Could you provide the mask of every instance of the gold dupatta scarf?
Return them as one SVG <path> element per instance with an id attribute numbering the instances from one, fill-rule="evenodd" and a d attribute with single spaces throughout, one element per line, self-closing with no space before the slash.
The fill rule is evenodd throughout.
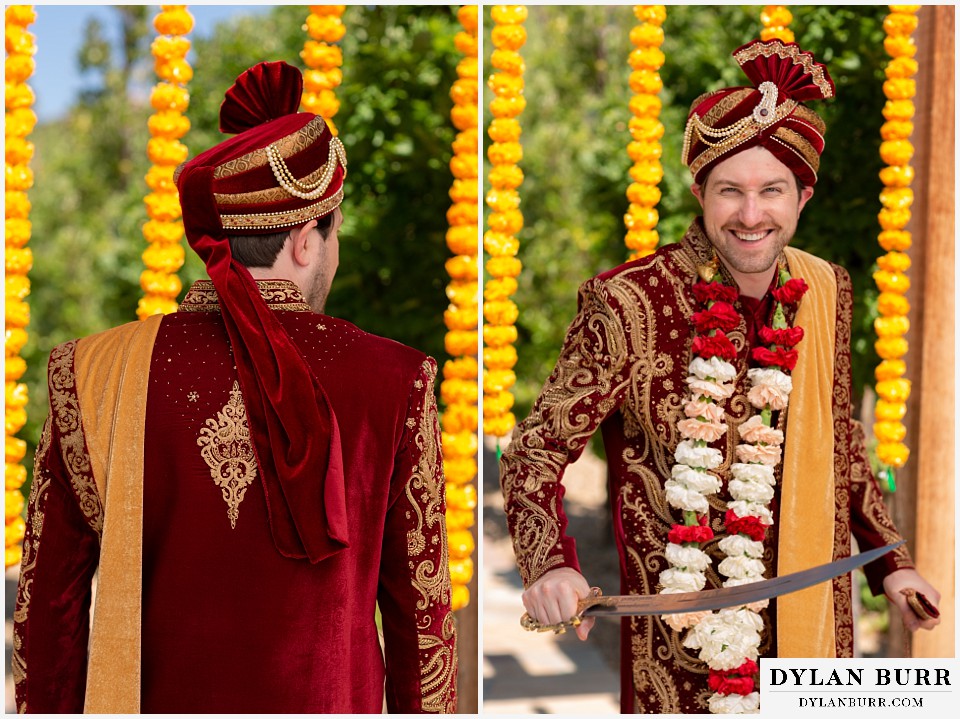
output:
<path id="1" fill-rule="evenodd" d="M 78 341 L 75 358 L 75 371 L 81 416 L 93 474 L 105 513 L 88 666 L 84 713 L 140 713 L 143 478 L 144 429 L 150 360 L 162 316 L 157 315 Z"/>
<path id="2" fill-rule="evenodd" d="M 835 505 L 833 399 L 837 289 L 835 273 L 829 263 L 799 250 L 786 247 L 785 252 L 792 277 L 805 279 L 810 289 L 801 301 L 794 325 L 804 329 L 804 338 L 798 346 L 799 360 L 792 374 L 793 388 L 789 403 L 779 518 L 778 569 L 779 576 L 833 561 Z M 836 641 L 832 582 L 826 582 L 777 598 L 777 642 L 779 657 L 836 657 Z"/>

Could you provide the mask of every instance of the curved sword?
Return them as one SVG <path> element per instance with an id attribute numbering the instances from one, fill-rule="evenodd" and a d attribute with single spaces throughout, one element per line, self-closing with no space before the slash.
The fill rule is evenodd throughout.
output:
<path id="1" fill-rule="evenodd" d="M 903 545 L 905 540 L 878 548 L 829 563 L 790 574 L 741 586 L 674 594 L 590 596 L 579 600 L 577 616 L 571 622 L 576 625 L 583 616 L 615 616 L 672 614 L 711 610 L 744 605 L 801 590 L 852 571 Z M 555 626 L 542 626 L 526 614 L 520 621 L 524 627 L 531 630 L 556 630 Z"/>

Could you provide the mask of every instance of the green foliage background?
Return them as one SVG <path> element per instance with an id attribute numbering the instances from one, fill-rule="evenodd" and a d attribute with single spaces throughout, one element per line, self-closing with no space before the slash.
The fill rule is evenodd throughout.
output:
<path id="1" fill-rule="evenodd" d="M 525 109 L 521 116 L 524 182 L 520 189 L 525 226 L 520 235 L 523 269 L 515 299 L 520 308 L 515 414 L 525 416 L 554 363 L 566 328 L 576 310 L 576 289 L 582 281 L 626 260 L 623 219 L 627 206 L 629 122 L 629 30 L 637 23 L 630 6 L 528 6 L 527 43 L 521 50 L 526 64 Z M 792 6 L 794 31 L 800 45 L 827 64 L 837 87 L 837 99 L 813 104 L 828 126 L 816 194 L 803 213 L 794 245 L 844 266 L 852 275 L 856 300 L 853 343 L 854 383 L 857 395 L 870 380 L 876 361 L 871 340 L 876 292 L 870 274 L 875 257 L 880 254 L 877 243 L 881 161 L 879 151 L 885 56 L 882 25 L 887 6 Z M 720 87 L 749 84 L 730 53 L 759 35 L 761 6 L 669 6 L 665 25 L 663 81 L 663 197 L 659 205 L 661 242 L 677 242 L 700 208 L 689 191 L 690 177 L 680 160 L 683 130 L 690 103 L 701 93 Z M 485 11 L 486 54 L 489 58 L 491 19 Z"/>
<path id="2" fill-rule="evenodd" d="M 326 311 L 349 320 L 366 330 L 401 341 L 443 360 L 445 261 L 450 255 L 445 243 L 451 176 L 448 165 L 455 132 L 450 120 L 450 91 L 461 55 L 454 45 L 453 36 L 462 29 L 453 6 L 349 6 L 344 16 L 344 82 L 337 92 L 342 107 L 335 119 L 349 158 L 340 267 Z M 100 77 L 99 88 L 84 95 L 65 119 L 39 126 L 30 137 L 36 146 L 35 185 L 32 190 L 33 252 L 30 339 L 23 352 L 29 368 L 25 379 L 29 387 L 28 425 L 20 435 L 34 445 L 47 412 L 46 361 L 55 344 L 134 320 L 145 241 L 140 230 L 147 219 L 143 198 L 146 192 L 149 90 L 156 81 L 149 49 L 157 7 L 124 6 L 115 8 L 123 39 L 120 52 L 105 41 L 106 30 L 95 22 L 83 29 L 85 42 L 77 62 Z M 309 11 L 306 6 L 278 6 L 254 17 L 239 17 L 219 25 L 208 39 L 195 39 L 189 61 L 194 69 L 188 115 L 193 127 L 183 140 L 193 156 L 225 138 L 217 131 L 219 107 L 225 91 L 243 70 L 262 60 L 282 60 L 303 68 L 299 54 L 307 37 L 302 27 Z M 188 249 L 186 266 L 179 272 L 185 288 L 206 273 L 198 258 Z"/>

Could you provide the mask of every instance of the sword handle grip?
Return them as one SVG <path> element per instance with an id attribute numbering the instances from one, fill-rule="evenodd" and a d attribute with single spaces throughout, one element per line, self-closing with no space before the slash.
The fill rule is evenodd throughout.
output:
<path id="1" fill-rule="evenodd" d="M 588 596 L 579 600 L 577 608 L 577 614 L 569 619 L 555 624 L 542 624 L 525 612 L 521 618 L 520 623 L 523 628 L 528 631 L 545 632 L 551 631 L 557 634 L 564 634 L 568 628 L 576 628 L 582 621 L 582 616 L 585 609 L 596 603 L 596 599 L 602 595 L 602 590 L 598 587 L 592 587 Z"/>

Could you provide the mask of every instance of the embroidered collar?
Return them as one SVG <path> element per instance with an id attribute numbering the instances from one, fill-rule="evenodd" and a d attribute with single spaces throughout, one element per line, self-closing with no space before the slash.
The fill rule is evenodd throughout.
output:
<path id="1" fill-rule="evenodd" d="M 681 241 L 692 261 L 692 271 L 695 273 L 698 266 L 711 262 L 716 256 L 715 250 L 704 229 L 702 217 L 698 216 L 691 224 Z M 734 287 L 739 287 L 722 260 L 718 264 L 720 275 L 723 279 L 724 284 Z M 788 267 L 785 253 L 781 251 L 777 261 L 779 266 Z M 776 274 L 772 282 L 773 287 L 776 282 Z M 691 279 L 691 283 L 695 280 Z"/>
<path id="2" fill-rule="evenodd" d="M 306 302 L 299 289 L 293 282 L 286 280 L 256 280 L 262 298 L 272 310 L 303 312 L 313 311 Z M 220 308 L 216 291 L 211 280 L 198 280 L 191 286 L 179 307 L 179 311 L 188 312 L 219 312 Z"/>

